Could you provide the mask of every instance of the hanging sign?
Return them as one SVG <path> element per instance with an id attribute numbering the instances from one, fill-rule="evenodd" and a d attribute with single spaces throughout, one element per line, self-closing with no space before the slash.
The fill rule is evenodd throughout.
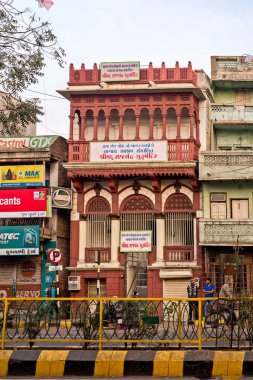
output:
<path id="1" fill-rule="evenodd" d="M 39 255 L 40 234 L 40 230 L 39 226 L 6 226 L 0 228 L 0 256 L 20 256 L 35 255 Z"/>
<path id="2" fill-rule="evenodd" d="M 31 187 L 35 187 L 44 186 L 45 182 L 44 169 L 44 165 L 21 165 L 15 166 L 10 165 L 6 166 L 0 166 L 0 187 L 24 187 L 28 186 Z"/>
<path id="3" fill-rule="evenodd" d="M 152 232 L 153 231 L 150 230 L 146 231 L 121 231 L 120 234 L 120 252 L 151 252 L 152 250 Z"/>

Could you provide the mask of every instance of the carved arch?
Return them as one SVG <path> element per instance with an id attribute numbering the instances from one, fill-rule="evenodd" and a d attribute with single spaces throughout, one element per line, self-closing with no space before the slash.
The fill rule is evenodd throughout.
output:
<path id="1" fill-rule="evenodd" d="M 101 214 L 110 213 L 111 211 L 110 202 L 109 204 L 108 200 L 101 196 L 94 196 L 88 201 L 86 205 L 85 212 L 87 214 L 96 214 L 100 213 Z"/>
<path id="2" fill-rule="evenodd" d="M 121 205 L 120 209 L 120 213 L 152 213 L 156 210 L 155 209 L 153 202 L 147 197 L 143 195 L 137 194 L 133 194 L 135 195 L 131 195 L 124 200 Z"/>
<path id="3" fill-rule="evenodd" d="M 192 203 L 190 199 L 185 194 L 181 193 L 174 193 L 168 197 L 165 203 L 164 210 L 166 212 L 181 212 L 192 211 Z"/>

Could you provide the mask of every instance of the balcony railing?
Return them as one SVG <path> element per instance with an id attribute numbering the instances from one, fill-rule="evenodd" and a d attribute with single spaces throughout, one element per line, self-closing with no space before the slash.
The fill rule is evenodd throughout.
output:
<path id="1" fill-rule="evenodd" d="M 175 82 L 190 83 L 197 84 L 197 72 L 192 70 L 192 66 L 190 62 L 189 62 L 187 67 L 180 67 L 178 61 L 174 68 L 167 68 L 163 62 L 160 68 L 154 68 L 151 62 L 148 68 L 140 68 L 140 79 L 133 83 L 138 84 L 146 83 L 149 81 L 153 81 L 156 83 L 168 83 Z M 69 71 L 69 85 L 98 85 L 100 82 L 100 70 L 97 66 L 97 64 L 94 64 L 93 69 L 86 69 L 84 64 L 81 67 L 81 69 L 74 69 L 74 65 L 71 63 Z"/>
<path id="2" fill-rule="evenodd" d="M 100 251 L 100 262 L 103 263 L 109 263 L 111 260 L 111 249 L 109 248 L 86 248 L 85 251 L 85 262 L 88 263 L 95 263 L 95 251 L 98 250 Z"/>
<path id="3" fill-rule="evenodd" d="M 238 122 L 242 121 L 245 122 L 249 122 L 253 123 L 253 106 L 249 105 L 227 105 L 216 104 L 212 105 L 212 118 L 214 121 L 214 123 L 223 122 L 229 122 L 233 121 Z"/>
<path id="4" fill-rule="evenodd" d="M 244 220 L 232 219 L 225 219 L 219 220 L 215 219 L 200 219 L 199 223 L 200 237 L 200 245 L 228 245 L 233 246 L 238 244 L 238 238 L 240 245 L 253 245 L 253 220 L 251 219 Z"/>
<path id="5" fill-rule="evenodd" d="M 253 172 L 253 151 L 222 151 L 199 153 L 199 180 L 218 180 L 223 179 L 227 180 L 240 179 L 248 179 L 252 178 Z M 249 145 L 248 149 L 253 149 Z"/>
<path id="6" fill-rule="evenodd" d="M 164 261 L 167 262 L 188 262 L 193 261 L 194 257 L 194 250 L 193 246 L 185 247 L 184 245 L 183 247 L 179 246 L 165 246 L 164 249 Z"/>
<path id="7" fill-rule="evenodd" d="M 194 140 L 191 141 L 184 139 L 179 140 L 176 139 L 172 140 L 168 140 L 168 161 L 190 161 L 198 159 L 199 144 Z M 84 141 L 69 141 L 69 162 L 89 162 L 90 142 Z"/>

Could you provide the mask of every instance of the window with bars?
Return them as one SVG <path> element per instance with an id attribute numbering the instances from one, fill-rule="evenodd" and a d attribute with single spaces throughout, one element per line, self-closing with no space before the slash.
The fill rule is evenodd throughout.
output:
<path id="1" fill-rule="evenodd" d="M 87 215 L 86 228 L 86 244 L 87 248 L 94 248 L 101 247 L 106 248 L 111 246 L 111 221 L 109 215 L 97 214 Z"/>
<path id="2" fill-rule="evenodd" d="M 187 246 L 194 245 L 194 217 L 191 213 L 185 212 L 173 212 L 165 214 L 165 246 Z"/>
<path id="3" fill-rule="evenodd" d="M 156 222 L 155 215 L 151 213 L 130 213 L 132 214 L 125 213 L 127 214 L 121 214 L 120 219 L 120 230 L 123 231 L 134 231 L 151 230 L 152 232 L 152 246 L 156 246 Z"/>

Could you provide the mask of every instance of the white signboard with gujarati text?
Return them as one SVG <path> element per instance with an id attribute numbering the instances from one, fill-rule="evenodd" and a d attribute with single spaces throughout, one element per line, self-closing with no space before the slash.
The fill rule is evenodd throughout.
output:
<path id="1" fill-rule="evenodd" d="M 121 142 L 117 141 L 112 142 L 90 142 L 90 162 L 147 162 L 168 161 L 168 146 L 167 141 L 123 141 Z"/>
<path id="2" fill-rule="evenodd" d="M 152 250 L 152 233 L 151 229 L 146 231 L 121 231 L 120 234 L 120 252 L 151 252 Z"/>
<path id="3" fill-rule="evenodd" d="M 132 62 L 102 62 L 100 65 L 100 78 L 101 82 L 109 82 L 130 81 L 138 81 L 140 78 L 140 62 L 136 62 L 130 61 Z"/>

